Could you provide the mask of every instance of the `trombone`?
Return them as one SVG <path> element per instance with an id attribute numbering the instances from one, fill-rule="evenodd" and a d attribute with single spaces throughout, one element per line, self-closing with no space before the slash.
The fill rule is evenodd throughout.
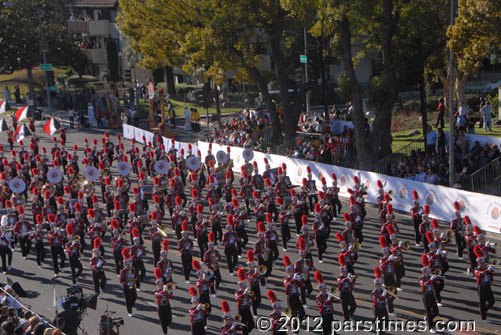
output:
<path id="1" fill-rule="evenodd" d="M 441 242 L 445 244 L 450 242 L 452 240 L 452 236 L 455 234 L 451 231 L 453 230 L 449 230 L 444 234 L 446 235 L 441 238 Z"/>
<path id="2" fill-rule="evenodd" d="M 394 288 L 393 286 L 388 286 L 390 287 L 383 285 L 383 290 L 388 294 L 394 298 L 398 299 L 399 298 L 397 294 L 393 292 Z"/>

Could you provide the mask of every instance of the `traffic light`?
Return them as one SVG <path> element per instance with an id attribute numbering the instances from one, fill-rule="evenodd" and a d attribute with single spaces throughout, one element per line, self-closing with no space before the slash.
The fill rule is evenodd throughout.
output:
<path id="1" fill-rule="evenodd" d="M 130 82 L 131 82 L 131 70 L 129 69 L 125 69 L 124 73 L 125 75 L 125 81 Z"/>
<path id="2" fill-rule="evenodd" d="M 54 71 L 50 70 L 52 71 L 46 71 L 47 87 L 52 87 L 56 86 L 55 84 Z"/>

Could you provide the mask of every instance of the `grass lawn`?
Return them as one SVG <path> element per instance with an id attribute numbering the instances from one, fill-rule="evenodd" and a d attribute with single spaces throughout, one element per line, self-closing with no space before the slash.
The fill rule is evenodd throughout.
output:
<path id="1" fill-rule="evenodd" d="M 199 107 L 194 104 L 189 103 L 185 103 L 181 101 L 170 99 L 170 101 L 173 105 L 176 116 L 184 116 L 185 112 L 184 106 L 187 106 L 189 108 L 193 107 L 197 108 L 201 116 L 205 116 L 206 112 L 205 108 Z M 221 108 L 221 113 L 224 114 L 235 113 L 241 110 L 238 108 Z M 141 101 L 140 106 L 141 110 L 147 112 L 149 109 L 149 104 Z M 216 114 L 217 111 L 216 108 L 209 108 L 209 114 Z M 123 107 L 123 102 L 121 102 L 121 103 Z"/>

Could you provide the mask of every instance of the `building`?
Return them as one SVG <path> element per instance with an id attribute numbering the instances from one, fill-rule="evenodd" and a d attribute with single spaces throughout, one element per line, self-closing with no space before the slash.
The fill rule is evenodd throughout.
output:
<path id="1" fill-rule="evenodd" d="M 68 27 L 69 33 L 74 35 L 80 44 L 81 51 L 85 54 L 96 67 L 96 74 L 100 74 L 108 72 L 108 61 L 106 53 L 107 43 L 111 42 L 114 43 L 119 55 L 121 47 L 120 42 L 120 34 L 116 24 L 116 20 L 118 9 L 118 0 L 67 0 L 66 5 L 69 9 L 70 16 L 68 20 Z M 123 74 L 123 62 L 120 58 L 119 63 L 119 73 Z"/>

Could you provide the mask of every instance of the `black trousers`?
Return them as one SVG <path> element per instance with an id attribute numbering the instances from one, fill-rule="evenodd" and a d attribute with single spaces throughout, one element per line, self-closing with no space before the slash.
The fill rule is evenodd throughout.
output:
<path id="1" fill-rule="evenodd" d="M 237 251 L 236 250 L 235 245 L 228 245 L 230 246 L 225 246 L 225 254 L 229 272 L 232 273 L 238 261 Z"/>
<path id="2" fill-rule="evenodd" d="M 104 290 L 107 280 L 105 274 L 106 273 L 102 270 L 92 271 L 92 276 L 94 287 L 95 293 L 100 294 L 100 290 Z"/>
<path id="3" fill-rule="evenodd" d="M 43 241 L 37 241 L 35 245 L 36 254 L 37 260 L 37 265 L 40 266 L 41 266 L 42 262 L 44 262 L 45 256 L 45 250 L 44 246 Z"/>
<path id="4" fill-rule="evenodd" d="M 215 289 L 219 289 L 221 280 L 222 280 L 219 268 L 218 266 L 216 270 L 213 270 L 214 273 Z M 211 286 L 211 293 L 214 294 L 215 292 L 214 290 L 214 286 Z"/>
<path id="5" fill-rule="evenodd" d="M 208 237 L 207 232 L 201 232 L 200 234 L 199 232 L 197 239 L 198 245 L 200 249 L 200 255 L 204 255 L 205 251 L 208 250 Z"/>
<path id="6" fill-rule="evenodd" d="M 123 288 L 124 295 L 126 306 L 127 312 L 132 315 L 132 308 L 134 307 L 136 299 L 137 299 L 137 293 L 135 287 L 132 287 L 132 288 L 127 285 L 126 284 Z"/>
<path id="7" fill-rule="evenodd" d="M 437 118 L 435 126 L 437 128 L 439 125 L 440 124 L 442 129 L 443 127 L 444 129 L 444 112 L 439 112 Z"/>
<path id="8" fill-rule="evenodd" d="M 4 247 L 0 247 L 0 255 L 2 262 L 2 271 L 5 272 L 7 271 L 7 256 L 9 252 L 9 248 L 6 246 Z"/>
<path id="9" fill-rule="evenodd" d="M 481 283 L 477 288 L 479 299 L 480 312 L 482 320 L 485 320 L 487 316 L 487 311 L 495 304 L 495 300 L 491 289 L 491 285 L 488 283 Z"/>
<path id="10" fill-rule="evenodd" d="M 281 227 L 281 231 L 283 247 L 285 249 L 287 249 L 287 244 L 291 237 L 290 231 L 288 223 L 286 224 L 282 224 Z"/>
<path id="11" fill-rule="evenodd" d="M 300 300 L 299 294 L 292 294 L 290 293 L 287 298 L 288 305 L 291 309 L 292 313 L 292 317 L 299 317 L 300 321 L 304 320 L 306 316 L 305 313 L 303 306 Z"/>
<path id="12" fill-rule="evenodd" d="M 306 304 L 306 296 L 311 294 L 313 290 L 312 284 L 310 279 L 309 278 L 305 280 L 305 285 L 300 287 L 301 297 L 301 302 L 303 305 Z"/>
<path id="13" fill-rule="evenodd" d="M 243 225 L 241 226 L 236 228 L 236 234 L 239 239 L 238 241 L 237 239 L 237 251 L 238 255 L 241 255 L 242 253 L 242 249 L 244 249 L 245 248 L 247 243 L 248 243 L 248 238 L 247 234 L 245 230 L 245 226 Z"/>
<path id="14" fill-rule="evenodd" d="M 429 330 L 430 329 L 432 329 L 434 325 L 434 318 L 439 315 L 439 310 L 437 304 L 437 302 L 435 296 L 433 292 L 424 292 L 422 298 L 426 313 L 426 316 Z"/>
<path id="15" fill-rule="evenodd" d="M 156 239 L 152 241 L 153 262 L 153 266 L 156 267 L 156 265 L 158 262 L 160 258 L 161 246 L 161 241 L 160 239 Z"/>
<path id="16" fill-rule="evenodd" d="M 470 273 L 472 273 L 473 275 L 474 270 L 477 266 L 476 256 L 473 252 L 473 247 L 469 247 L 468 249 L 468 253 L 470 261 Z"/>
<path id="17" fill-rule="evenodd" d="M 389 320 L 388 313 L 386 306 L 386 304 L 377 304 L 377 305 L 373 307 L 374 315 L 374 319 L 377 320 L 383 320 L 381 324 L 380 322 L 380 327 L 382 330 L 383 326 L 382 324 L 383 322 L 385 324 L 385 328 L 383 329 L 388 329 Z M 376 333 L 378 334 L 385 334 L 384 330 L 379 332 Z"/>
<path id="18" fill-rule="evenodd" d="M 395 273 L 388 274 L 390 273 L 385 273 L 384 276 L 384 284 L 389 291 L 389 287 L 396 288 L 395 277 Z M 388 310 L 391 313 L 395 312 L 394 311 L 393 302 L 394 298 L 391 296 L 389 296 L 387 300 Z"/>
<path id="19" fill-rule="evenodd" d="M 278 219 L 279 214 L 275 204 L 274 201 L 270 201 L 268 204 L 267 208 L 267 212 L 271 213 L 273 216 L 273 218 L 276 222 Z"/>
<path id="20" fill-rule="evenodd" d="M 331 313 L 323 313 L 321 314 L 322 326 L 322 335 L 331 335 L 333 334 L 332 329 L 332 323 L 334 320 L 332 311 Z"/>
<path id="21" fill-rule="evenodd" d="M 260 256 L 258 258 L 258 265 L 265 265 L 267 268 L 267 270 L 264 276 L 262 276 L 262 285 L 264 285 L 264 279 L 265 277 L 269 277 L 272 271 L 273 267 L 273 263 L 274 263 L 273 259 L 272 254 L 268 254 L 268 258 L 269 259 L 265 260 Z"/>
<path id="22" fill-rule="evenodd" d="M 83 269 L 81 262 L 78 255 L 77 254 L 69 256 L 69 261 L 71 270 L 72 280 L 73 284 L 76 284 L 76 280 L 80 275 L 82 273 Z"/>
<path id="23" fill-rule="evenodd" d="M 140 288 L 140 284 L 144 279 L 146 271 L 145 268 L 143 260 L 135 260 L 137 261 L 133 261 L 133 266 L 136 271 L 138 275 L 138 280 L 136 280 L 136 285 L 139 290 Z"/>
<path id="24" fill-rule="evenodd" d="M 207 321 L 208 315 L 211 315 L 212 305 L 210 301 L 210 295 L 209 290 L 207 290 L 205 291 L 200 293 L 199 298 L 199 302 L 202 304 L 208 304 L 209 306 L 209 308 L 207 310 L 208 314 L 204 314 L 204 321 L 205 325 L 207 325 Z"/>
<path id="25" fill-rule="evenodd" d="M 190 252 L 184 252 L 186 253 L 182 253 L 182 259 L 183 271 L 186 282 L 187 281 L 189 280 L 191 269 L 192 271 L 192 256 Z"/>
<path id="26" fill-rule="evenodd" d="M 254 298 L 252 302 L 252 306 L 254 314 L 254 315 L 258 315 L 257 312 L 259 305 L 260 307 L 261 301 L 261 292 L 259 282 L 259 280 L 253 280 L 251 285 L 251 289 L 254 293 Z"/>
<path id="27" fill-rule="evenodd" d="M 191 326 L 191 331 L 192 335 L 205 335 L 207 334 L 204 327 L 205 327 L 205 324 L 202 318 L 193 322 Z"/>
<path id="28" fill-rule="evenodd" d="M 117 275 L 118 275 L 123 268 L 124 266 L 123 262 L 123 258 L 121 254 L 121 250 L 123 249 L 117 249 L 113 251 L 113 253 L 115 264 L 115 271 Z M 155 265 L 156 267 L 156 264 Z"/>
<path id="29" fill-rule="evenodd" d="M 405 266 L 403 262 L 401 263 L 395 263 L 395 283 L 397 288 L 400 288 L 401 286 L 401 280 L 405 275 Z"/>
<path id="30" fill-rule="evenodd" d="M 423 245 L 425 253 L 428 253 L 429 251 L 429 247 L 428 245 L 429 243 L 426 237 L 424 236 L 422 236 Z"/>
<path id="31" fill-rule="evenodd" d="M 435 285 L 434 286 L 436 299 L 437 303 L 441 303 L 441 291 L 443 290 L 444 286 L 444 279 L 442 279 L 438 278 Z"/>
<path id="32" fill-rule="evenodd" d="M 294 215 L 296 227 L 296 232 L 297 234 L 301 234 L 302 224 L 302 214 L 303 214 L 302 210 L 299 210 L 295 212 Z"/>
<path id="33" fill-rule="evenodd" d="M 171 308 L 169 304 L 164 304 L 159 306 L 158 307 L 158 312 L 160 323 L 163 333 L 163 334 L 167 334 L 167 332 L 168 328 L 172 321 L 172 315 Z"/>
<path id="34" fill-rule="evenodd" d="M 318 253 L 318 259 L 321 260 L 323 259 L 323 255 L 327 249 L 327 241 L 326 237 L 323 233 L 319 233 L 316 238 Z"/>
<path id="35" fill-rule="evenodd" d="M 315 195 L 308 195 L 309 204 L 310 208 L 310 211 L 313 212 L 314 210 L 314 206 L 317 202 L 318 204 L 318 197 L 315 193 Z"/>
<path id="36" fill-rule="evenodd" d="M 270 241 L 270 248 L 272 252 L 272 255 L 269 256 L 273 258 L 273 262 L 277 260 L 279 258 L 280 254 L 278 249 L 278 245 L 276 240 L 272 241 Z"/>
<path id="37" fill-rule="evenodd" d="M 62 247 L 63 246 L 58 245 L 56 246 L 51 246 L 51 254 L 54 272 L 55 274 L 59 274 L 60 267 L 63 268 L 65 263 L 66 257 L 66 256 Z M 60 264 L 59 266 L 58 260 L 58 255 L 61 259 Z"/>
<path id="38" fill-rule="evenodd" d="M 250 306 L 244 306 L 239 309 L 239 313 L 242 318 L 240 322 L 247 325 L 246 329 L 248 334 L 249 333 L 253 330 L 255 326 L 252 314 L 250 308 Z"/>
<path id="39" fill-rule="evenodd" d="M 421 235 L 419 231 L 419 226 L 422 222 L 420 218 L 416 218 L 412 219 L 412 220 L 414 228 L 415 238 L 415 243 L 418 244 L 421 242 Z"/>
<path id="40" fill-rule="evenodd" d="M 464 236 L 457 233 L 454 233 L 455 237 L 457 252 L 458 257 L 463 257 L 463 252 L 466 245 L 464 238 Z"/>
<path id="41" fill-rule="evenodd" d="M 363 237 L 363 231 L 362 227 L 354 227 L 353 230 L 356 238 L 359 243 L 362 243 L 364 238 Z"/>
<path id="42" fill-rule="evenodd" d="M 223 234 L 222 229 L 220 223 L 214 223 L 212 226 L 212 231 L 214 234 L 215 241 L 214 242 L 216 246 L 219 241 L 221 244 Z"/>
<path id="43" fill-rule="evenodd" d="M 347 289 L 345 289 L 341 291 L 340 297 L 345 321 L 350 320 L 352 315 L 353 315 L 357 307 L 357 305 L 351 290 Z"/>
<path id="44" fill-rule="evenodd" d="M 338 198 L 337 196 L 332 199 L 333 204 L 332 209 L 332 213 L 333 217 L 337 217 L 337 214 L 341 212 L 342 206 L 341 201 L 340 203 L 339 196 Z"/>
<path id="45" fill-rule="evenodd" d="M 32 243 L 30 238 L 28 237 L 30 236 L 23 236 L 25 237 L 20 237 L 19 241 L 22 254 L 22 257 L 26 257 L 30 252 Z"/>

